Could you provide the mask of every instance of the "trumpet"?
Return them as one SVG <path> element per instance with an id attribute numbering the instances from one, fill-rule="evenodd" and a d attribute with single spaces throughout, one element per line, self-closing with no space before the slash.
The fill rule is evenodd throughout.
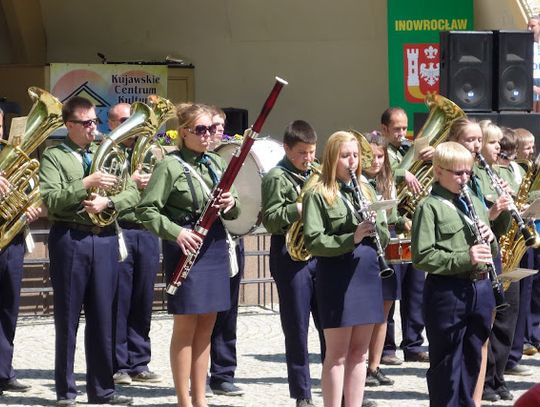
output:
<path id="1" fill-rule="evenodd" d="M 536 241 L 536 236 L 531 233 L 527 225 L 524 221 L 517 208 L 513 199 L 512 200 L 509 210 L 512 217 L 516 223 L 523 238 L 526 246 L 531 246 L 535 245 Z M 501 181 L 498 175 L 494 173 L 494 172 L 483 156 L 477 152 L 476 157 L 480 164 L 484 169 L 489 177 L 492 183 L 493 188 L 499 197 L 506 194 L 502 186 Z"/>
<path id="2" fill-rule="evenodd" d="M 476 242 L 478 244 L 487 244 L 480 231 L 479 218 L 473 205 L 470 195 L 469 188 L 466 184 L 462 184 L 460 196 L 462 197 L 466 204 L 470 217 L 472 220 L 472 230 L 475 236 Z M 490 260 L 492 261 L 486 264 L 489 277 L 491 282 L 496 304 L 495 309 L 500 310 L 507 308 L 510 305 L 505 301 L 503 285 L 499 279 L 495 270 L 493 259 Z"/>
<path id="3" fill-rule="evenodd" d="M 369 211 L 368 210 L 369 203 L 362 193 L 359 186 L 355 171 L 351 166 L 348 169 L 353 187 L 355 197 L 360 209 L 359 213 L 362 219 L 374 222 L 374 213 Z M 390 267 L 386 261 L 384 254 L 385 253 L 380 240 L 376 228 L 372 236 L 375 243 L 379 266 L 380 270 L 379 275 L 382 278 L 386 278 L 390 277 L 394 274 L 394 270 Z"/>

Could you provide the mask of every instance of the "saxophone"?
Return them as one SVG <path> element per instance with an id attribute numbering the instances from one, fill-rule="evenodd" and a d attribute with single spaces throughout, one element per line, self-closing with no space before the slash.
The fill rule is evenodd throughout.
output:
<path id="1" fill-rule="evenodd" d="M 519 264 L 523 256 L 529 247 L 526 243 L 523 235 L 520 231 L 520 226 L 514 218 L 508 232 L 499 238 L 499 244 L 501 252 L 502 264 L 502 273 L 513 271 Z M 522 212 L 528 202 L 529 193 L 535 189 L 540 181 L 540 175 L 539 166 L 540 154 L 534 163 L 530 159 L 521 162 L 526 171 L 521 183 L 514 202 L 518 211 Z M 533 223 L 527 222 L 525 226 L 534 238 L 534 242 L 531 247 L 540 247 L 540 237 Z M 506 291 L 510 285 L 511 281 L 505 279 L 503 286 Z"/>
<path id="2" fill-rule="evenodd" d="M 29 157 L 45 140 L 53 132 L 63 125 L 61 110 L 63 105 L 56 98 L 46 91 L 36 87 L 30 87 L 28 91 L 29 95 L 34 102 L 27 118 L 24 134 L 22 138 L 15 138 L 12 145 L 5 144 L 0 153 L 0 169 L 3 176 L 10 182 L 9 192 L 0 195 L 0 250 L 6 247 L 16 235 L 20 233 L 27 223 L 25 212 L 31 207 L 37 208 L 42 204 L 39 192 L 39 162 Z"/>
<path id="3" fill-rule="evenodd" d="M 442 142 L 446 140 L 450 126 L 455 119 L 465 116 L 463 110 L 450 100 L 440 95 L 434 94 L 428 94 L 426 98 L 426 103 L 430 111 L 427 120 L 417 135 L 416 140 L 420 138 L 428 138 L 430 146 L 435 147 Z M 422 192 L 419 194 L 415 194 L 409 190 L 404 180 L 397 186 L 397 190 L 398 210 L 401 215 L 406 216 L 411 220 L 418 203 L 429 193 L 433 180 L 433 172 L 431 163 L 427 163 L 421 160 L 414 161 L 414 148 L 410 148 L 405 155 L 397 168 L 401 169 L 405 169 L 412 173 L 418 180 L 422 186 Z"/>
<path id="4" fill-rule="evenodd" d="M 89 189 L 89 196 L 93 193 L 103 196 L 114 196 L 125 190 L 129 176 L 128 165 L 126 156 L 119 145 L 124 141 L 132 137 L 150 137 L 158 130 L 158 121 L 154 112 L 149 106 L 141 102 L 135 102 L 131 107 L 132 113 L 129 119 L 113 130 L 102 142 L 96 152 L 91 166 L 90 173 L 100 171 L 112 174 L 116 176 L 118 180 L 114 187 L 105 190 L 97 187 L 93 187 Z M 110 225 L 116 220 L 118 213 L 116 209 L 106 209 L 101 212 L 96 214 L 90 213 L 88 214 L 93 223 L 98 226 L 103 227 Z"/>
<path id="5" fill-rule="evenodd" d="M 153 140 L 155 133 L 143 132 L 138 137 L 133 149 L 130 172 L 132 175 L 137 169 L 142 173 L 151 174 L 155 165 L 165 154 L 163 147 L 158 143 Z M 151 95 L 147 98 L 157 120 L 157 129 L 161 128 L 168 120 L 173 118 L 176 111 L 174 106 L 169 100 L 157 95 Z M 158 153 L 156 155 L 156 149 Z"/>

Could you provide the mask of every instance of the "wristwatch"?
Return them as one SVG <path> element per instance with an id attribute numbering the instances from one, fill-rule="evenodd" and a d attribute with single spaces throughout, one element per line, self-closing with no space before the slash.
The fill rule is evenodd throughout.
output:
<path id="1" fill-rule="evenodd" d="M 107 204 L 107 208 L 110 209 L 115 209 L 115 206 L 113 201 L 109 198 L 108 199 Z"/>

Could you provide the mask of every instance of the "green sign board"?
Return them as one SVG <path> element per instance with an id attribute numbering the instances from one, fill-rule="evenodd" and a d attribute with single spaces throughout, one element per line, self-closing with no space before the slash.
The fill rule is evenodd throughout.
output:
<path id="1" fill-rule="evenodd" d="M 409 117 L 409 127 L 412 128 L 412 119 L 414 112 L 427 112 L 424 102 L 425 95 L 429 92 L 439 92 L 439 59 L 440 54 L 439 41 L 439 32 L 451 30 L 473 30 L 473 0 L 454 0 L 450 1 L 424 0 L 387 0 L 388 23 L 389 98 L 391 106 L 399 106 L 405 109 Z"/>

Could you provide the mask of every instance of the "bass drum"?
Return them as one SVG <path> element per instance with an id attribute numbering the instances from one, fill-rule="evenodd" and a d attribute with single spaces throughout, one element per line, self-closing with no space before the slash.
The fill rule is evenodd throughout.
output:
<path id="1" fill-rule="evenodd" d="M 285 154 L 282 143 L 270 138 L 264 139 L 256 139 L 253 144 L 233 184 L 239 195 L 241 210 L 239 218 L 232 220 L 223 220 L 224 225 L 233 236 L 237 237 L 249 234 L 265 233 L 266 231 L 261 224 L 261 211 L 262 207 L 261 186 L 262 177 L 282 159 Z M 219 145 L 215 150 L 228 164 L 237 149 L 242 143 L 233 141 Z"/>

